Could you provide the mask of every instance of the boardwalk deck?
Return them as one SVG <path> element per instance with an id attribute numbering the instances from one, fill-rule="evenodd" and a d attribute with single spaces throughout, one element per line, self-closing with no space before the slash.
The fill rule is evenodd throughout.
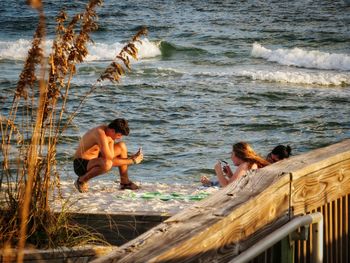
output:
<path id="1" fill-rule="evenodd" d="M 323 148 L 276 163 L 244 177 L 235 183 L 217 192 L 207 199 L 200 202 L 169 218 L 162 223 L 122 246 L 117 250 L 105 256 L 98 258 L 93 262 L 226 262 L 230 260 L 260 239 L 269 232 L 277 228 L 295 216 L 321 210 L 331 214 L 326 220 L 333 221 L 335 208 L 328 205 L 342 200 L 338 210 L 346 216 L 341 215 L 341 222 L 337 219 L 336 235 L 342 234 L 348 240 L 349 210 L 348 196 L 350 192 L 350 139 L 339 143 Z M 329 239 L 325 244 L 326 248 L 325 253 L 330 253 L 327 246 L 331 243 L 333 249 L 349 250 L 349 242 L 340 242 L 342 246 L 333 245 L 336 241 L 337 236 L 332 233 L 326 235 Z M 300 256 L 308 257 L 306 251 L 311 247 L 306 247 Z M 340 256 L 338 262 L 348 262 L 343 260 Z M 335 223 L 328 222 L 332 227 Z M 345 252 L 344 260 L 348 259 Z"/>

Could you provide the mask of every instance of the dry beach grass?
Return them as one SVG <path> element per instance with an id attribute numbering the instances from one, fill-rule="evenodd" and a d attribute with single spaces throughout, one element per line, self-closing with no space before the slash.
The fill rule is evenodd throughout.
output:
<path id="1" fill-rule="evenodd" d="M 116 82 L 130 69 L 130 58 L 137 59 L 138 51 L 135 44 L 148 31 L 144 28 L 136 34 L 117 55 L 115 60 L 109 65 L 96 82 L 83 96 L 80 103 L 73 112 L 67 112 L 67 106 L 71 81 L 76 73 L 76 66 L 84 60 L 88 53 L 87 43 L 91 42 L 90 33 L 98 28 L 96 8 L 102 4 L 102 0 L 90 0 L 87 4 L 85 10 L 77 14 L 70 19 L 65 11 L 61 11 L 56 18 L 56 32 L 50 55 L 45 55 L 43 47 L 45 42 L 46 32 L 46 20 L 42 3 L 38 0 L 31 0 L 26 2 L 38 12 L 39 22 L 33 38 L 32 44 L 15 89 L 11 109 L 7 112 L 2 112 L 0 120 L 1 134 L 1 163 L 0 192 L 6 204 L 6 211 L 2 210 L 0 216 L 0 247 L 16 247 L 21 251 L 29 243 L 37 247 L 55 247 L 63 245 L 74 245 L 85 243 L 103 242 L 103 240 L 89 231 L 68 222 L 64 208 L 58 218 L 53 212 L 50 202 L 50 197 L 53 192 L 60 198 L 64 196 L 59 188 L 60 176 L 56 166 L 56 148 L 60 138 L 84 104 L 85 99 L 99 87 L 98 83 L 104 80 L 110 80 Z M 22 261 L 22 256 L 19 252 L 18 262 Z"/>

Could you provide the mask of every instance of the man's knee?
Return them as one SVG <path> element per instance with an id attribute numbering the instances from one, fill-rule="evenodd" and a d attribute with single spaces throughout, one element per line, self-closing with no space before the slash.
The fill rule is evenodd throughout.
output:
<path id="1" fill-rule="evenodd" d="M 111 160 L 105 160 L 103 163 L 102 170 L 103 168 L 104 172 L 107 172 L 112 169 L 113 165 L 113 161 Z"/>

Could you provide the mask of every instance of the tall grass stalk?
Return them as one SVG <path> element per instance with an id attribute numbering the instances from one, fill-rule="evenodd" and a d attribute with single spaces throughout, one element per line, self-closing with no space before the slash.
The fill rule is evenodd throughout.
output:
<path id="1" fill-rule="evenodd" d="M 70 83 L 76 72 L 76 65 L 83 62 L 88 53 L 87 45 L 90 40 L 90 33 L 97 29 L 97 15 L 95 9 L 102 4 L 102 0 L 90 0 L 83 12 L 76 15 L 69 21 L 66 13 L 62 10 L 57 17 L 56 35 L 52 47 L 50 55 L 44 57 L 43 46 L 46 34 L 45 17 L 41 0 L 30 0 L 26 2 L 38 11 L 39 22 L 14 94 L 11 107 L 7 116 L 0 115 L 2 165 L 0 179 L 0 202 L 6 206 L 0 210 L 0 245 L 4 248 L 17 246 L 19 252 L 17 260 L 22 263 L 23 257 L 23 250 L 28 242 L 38 247 L 56 247 L 62 245 L 101 241 L 98 237 L 94 239 L 89 231 L 71 224 L 65 210 L 57 217 L 50 208 L 50 194 L 55 188 L 59 188 L 59 174 L 56 167 L 56 147 L 60 137 L 84 104 L 86 98 L 96 90 L 98 83 L 104 80 L 119 82 L 121 78 L 130 67 L 130 58 L 137 59 L 138 51 L 135 44 L 139 41 L 141 36 L 147 33 L 146 29 L 140 30 L 120 52 L 83 97 L 78 105 L 72 113 L 66 113 L 66 107 L 69 97 Z"/>

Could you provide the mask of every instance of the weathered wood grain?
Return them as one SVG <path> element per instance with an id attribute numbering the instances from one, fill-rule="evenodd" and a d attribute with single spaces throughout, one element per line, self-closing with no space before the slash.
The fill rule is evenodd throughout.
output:
<path id="1" fill-rule="evenodd" d="M 301 214 L 305 214 L 327 203 L 329 203 L 340 198 L 345 194 L 350 192 L 350 157 L 348 159 L 326 167 L 314 172 L 306 174 L 302 176 L 299 174 L 295 180 L 293 173 L 292 188 L 292 194 L 291 203 L 295 215 Z"/>
<path id="2" fill-rule="evenodd" d="M 293 213 L 297 214 L 312 210 L 325 203 L 350 191 L 349 185 L 350 139 L 340 143 L 285 160 L 259 170 L 244 177 L 208 198 L 168 219 L 164 222 L 124 245 L 117 251 L 93 261 L 96 262 L 224 262 L 228 261 L 255 241 L 263 237 L 265 232 L 274 230 L 282 222 L 294 215 L 290 211 L 294 209 Z"/>
<path id="3" fill-rule="evenodd" d="M 142 235 L 133 241 L 129 242 L 127 247 L 122 246 L 117 252 L 101 260 L 117 262 L 185 262 L 185 259 L 206 258 L 206 260 L 220 256 L 227 259 L 240 252 L 239 240 L 243 240 L 248 236 L 287 213 L 289 205 L 290 174 L 270 174 L 258 172 L 244 178 L 236 184 L 220 190 L 221 194 L 213 196 L 182 212 L 170 218 L 160 225 Z M 259 188 L 262 184 L 264 191 L 259 193 Z M 260 194 L 260 198 L 251 198 Z M 259 208 L 262 213 L 257 213 Z"/>
<path id="4" fill-rule="evenodd" d="M 61 248 L 44 250 L 28 249 L 24 249 L 24 257 L 23 262 L 27 263 L 36 262 L 51 262 L 55 263 L 72 262 L 87 262 L 92 260 L 97 257 L 108 253 L 117 248 L 113 247 L 107 247 L 89 246 L 84 247 L 74 248 Z M 0 250 L 0 262 L 17 262 L 17 257 L 18 253 L 16 249 L 9 249 L 8 251 Z"/>

